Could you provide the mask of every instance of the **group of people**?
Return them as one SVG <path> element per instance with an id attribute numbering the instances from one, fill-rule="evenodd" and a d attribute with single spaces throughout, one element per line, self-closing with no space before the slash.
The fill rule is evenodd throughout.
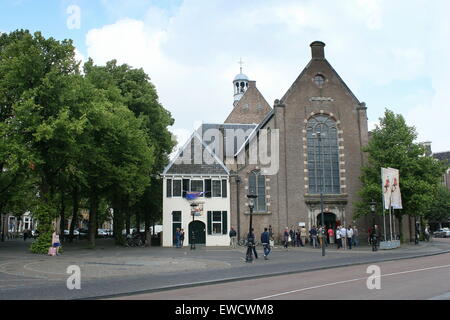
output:
<path id="1" fill-rule="evenodd" d="M 272 233 L 271 235 L 271 231 L 266 227 L 262 233 L 261 234 L 261 243 L 263 246 L 263 255 L 265 260 L 268 260 L 268 255 L 270 254 L 271 250 L 271 244 L 270 244 Z M 254 232 L 254 231 L 253 227 L 248 234 L 247 237 L 247 257 L 253 253 L 255 257 L 255 259 L 258 259 L 258 254 L 256 250 L 256 240 Z"/>
<path id="2" fill-rule="evenodd" d="M 338 226 L 335 232 L 331 227 L 325 228 L 321 226 L 317 227 L 313 226 L 309 231 L 309 233 L 305 227 L 297 228 L 295 231 L 294 227 L 290 229 L 286 227 L 283 233 L 283 242 L 284 248 L 288 249 L 289 246 L 296 247 L 303 247 L 308 243 L 315 248 L 320 248 L 325 245 L 326 246 L 336 243 L 338 249 L 343 248 L 352 248 L 352 246 L 358 246 L 359 244 L 358 240 L 359 232 L 356 226 L 355 227 L 349 226 L 347 228 L 344 226 Z"/>
<path id="3" fill-rule="evenodd" d="M 176 248 L 182 248 L 183 246 L 185 235 L 184 229 L 182 228 L 178 228 L 176 229 L 175 238 L 176 244 Z"/>

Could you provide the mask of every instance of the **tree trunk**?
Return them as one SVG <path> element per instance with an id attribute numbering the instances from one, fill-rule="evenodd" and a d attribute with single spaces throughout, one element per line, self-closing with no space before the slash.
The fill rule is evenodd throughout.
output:
<path id="1" fill-rule="evenodd" d="M 141 228 L 140 229 L 141 221 L 140 214 L 139 210 L 137 211 L 136 212 L 136 224 L 137 232 L 140 232 Z"/>
<path id="2" fill-rule="evenodd" d="M 70 242 L 73 242 L 73 238 L 75 226 L 77 225 L 78 219 L 79 199 L 79 192 L 78 187 L 74 187 L 72 193 L 72 208 L 73 206 L 72 218 L 70 228 L 70 232 L 69 239 L 70 237 Z"/>
<path id="3" fill-rule="evenodd" d="M 399 227 L 400 241 L 403 242 L 404 242 L 403 230 L 402 221 L 402 215 L 399 215 L 397 219 L 398 219 Z"/>
<path id="4" fill-rule="evenodd" d="M 97 232 L 96 224 L 98 207 L 98 196 L 94 190 L 91 195 L 90 199 L 89 220 L 88 228 L 89 238 L 88 236 L 89 241 L 89 245 L 93 247 L 95 246 L 95 240 Z"/>
<path id="5" fill-rule="evenodd" d="M 119 200 L 113 200 L 113 236 L 115 240 L 115 244 L 118 245 L 124 245 L 124 239 L 122 235 L 123 226 L 124 222 L 123 215 L 122 206 L 122 202 Z"/>
<path id="6" fill-rule="evenodd" d="M 60 238 L 64 240 L 65 239 L 65 235 L 64 231 L 65 229 L 65 205 L 64 196 L 64 192 L 61 192 L 61 199 L 60 218 Z"/>
<path id="7" fill-rule="evenodd" d="M 127 203 L 125 206 L 126 207 L 125 211 L 126 221 L 126 235 L 128 236 L 130 234 L 131 222 L 131 218 L 128 205 Z"/>

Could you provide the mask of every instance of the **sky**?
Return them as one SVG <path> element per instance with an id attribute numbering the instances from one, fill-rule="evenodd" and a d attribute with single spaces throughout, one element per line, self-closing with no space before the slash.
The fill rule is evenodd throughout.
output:
<path id="1" fill-rule="evenodd" d="M 100 66 L 113 59 L 145 70 L 158 91 L 160 102 L 172 113 L 175 123 L 170 129 L 182 144 L 196 127 L 202 123 L 222 123 L 232 110 L 233 96 L 232 80 L 239 71 L 239 59 L 244 61 L 243 70 L 255 83 L 270 105 L 283 96 L 311 58 L 309 43 L 318 40 L 326 43 L 326 57 L 360 101 L 366 102 L 370 129 L 374 127 L 387 108 L 403 115 L 408 125 L 416 127 L 419 142 L 431 141 L 433 152 L 450 151 L 450 20 L 447 15 L 450 10 L 450 1 L 446 0 L 248 0 L 244 1 L 212 0 L 0 0 L 0 32 L 10 32 L 17 29 L 29 29 L 60 40 L 69 38 L 74 40 L 78 59 L 85 61 L 90 57 Z"/>

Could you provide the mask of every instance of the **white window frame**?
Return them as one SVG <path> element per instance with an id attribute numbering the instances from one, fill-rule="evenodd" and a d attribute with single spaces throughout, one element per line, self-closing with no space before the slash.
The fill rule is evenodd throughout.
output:
<path id="1" fill-rule="evenodd" d="M 215 236 L 219 235 L 223 235 L 223 231 L 222 233 L 223 227 L 223 218 L 222 211 L 213 211 L 211 212 L 212 214 L 211 221 L 212 235 L 216 235 Z M 220 219 L 220 221 L 214 221 L 214 213 L 219 213 Z M 219 233 L 216 233 L 215 230 L 214 225 L 216 224 L 220 224 L 220 228 Z"/>
<path id="2" fill-rule="evenodd" d="M 183 194 L 183 179 L 172 179 L 172 198 L 182 198 Z M 175 196 L 174 193 L 174 182 L 176 181 L 180 181 L 180 196 Z"/>
<path id="3" fill-rule="evenodd" d="M 200 197 L 204 197 L 205 187 L 205 183 L 204 179 L 189 179 L 189 189 L 192 193 L 193 192 L 192 189 L 192 182 L 195 181 L 201 181 L 202 183 L 202 190 L 203 194 L 201 195 L 200 196 Z M 197 190 L 196 192 L 198 192 Z"/>
<path id="4" fill-rule="evenodd" d="M 222 180 L 220 179 L 212 179 L 211 182 L 211 190 L 212 194 L 211 197 L 214 198 L 222 198 L 223 191 L 222 188 Z M 219 181 L 220 190 L 220 194 L 219 196 L 215 196 L 214 193 L 214 181 Z"/>

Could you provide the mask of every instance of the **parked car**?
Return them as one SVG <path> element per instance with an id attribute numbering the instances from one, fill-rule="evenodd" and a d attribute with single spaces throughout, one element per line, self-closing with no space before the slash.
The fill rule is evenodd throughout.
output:
<path id="1" fill-rule="evenodd" d="M 81 228 L 76 230 L 79 232 L 79 236 L 80 238 L 84 237 L 87 237 L 88 235 L 88 229 L 86 228 Z"/>
<path id="2" fill-rule="evenodd" d="M 450 237 L 450 229 L 448 228 L 443 228 L 438 230 L 434 232 L 433 233 L 433 237 L 440 238 L 440 237 L 445 238 Z"/>
<path id="3" fill-rule="evenodd" d="M 74 236 L 78 236 L 79 235 L 79 231 L 75 229 L 74 228 L 73 234 Z M 67 236 L 70 234 L 70 230 L 64 230 L 64 235 L 68 235 Z"/>
<path id="4" fill-rule="evenodd" d="M 109 236 L 109 232 L 105 229 L 98 229 L 97 232 L 98 232 L 98 236 L 101 237 L 105 237 Z"/>

